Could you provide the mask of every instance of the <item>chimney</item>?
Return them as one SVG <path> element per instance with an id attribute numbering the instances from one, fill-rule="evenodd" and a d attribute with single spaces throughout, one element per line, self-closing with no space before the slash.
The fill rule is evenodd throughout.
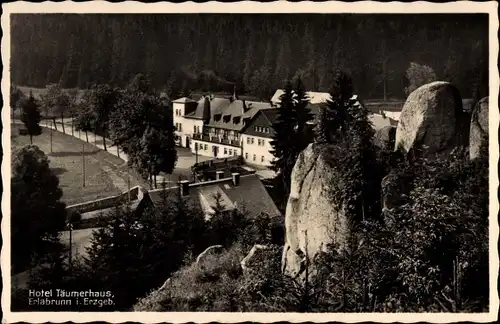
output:
<path id="1" fill-rule="evenodd" d="M 179 185 L 181 197 L 184 197 L 189 195 L 189 181 L 187 180 L 184 180 L 180 181 Z"/>
<path id="2" fill-rule="evenodd" d="M 216 179 L 218 180 L 222 179 L 224 175 L 224 171 L 216 171 Z"/>
<path id="3" fill-rule="evenodd" d="M 233 185 L 235 186 L 239 186 L 240 178 L 240 173 L 232 173 L 232 177 Z"/>
<path id="4" fill-rule="evenodd" d="M 211 113 L 210 101 L 207 95 L 204 100 L 203 118 L 203 122 L 206 124 L 210 123 Z"/>

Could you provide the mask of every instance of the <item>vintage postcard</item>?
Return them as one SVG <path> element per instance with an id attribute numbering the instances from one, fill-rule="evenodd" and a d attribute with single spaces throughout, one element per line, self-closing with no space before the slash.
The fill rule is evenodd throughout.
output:
<path id="1" fill-rule="evenodd" d="M 3 282 L 2 307 L 4 322 L 192 322 L 361 322 L 496 322 L 498 311 L 498 134 L 499 123 L 498 4 L 494 2 L 427 3 L 321 2 L 154 3 L 89 1 L 84 3 L 13 3 L 2 5 L 2 92 L 4 103 L 2 114 L 2 239 L 1 266 Z"/>

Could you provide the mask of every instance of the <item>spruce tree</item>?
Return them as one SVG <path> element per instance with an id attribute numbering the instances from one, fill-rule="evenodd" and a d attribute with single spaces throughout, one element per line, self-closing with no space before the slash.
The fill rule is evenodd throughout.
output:
<path id="1" fill-rule="evenodd" d="M 296 135 L 295 128 L 297 124 L 297 119 L 296 112 L 294 108 L 293 97 L 293 91 L 291 83 L 287 82 L 285 86 L 284 93 L 280 98 L 281 102 L 276 122 L 273 124 L 274 134 L 273 140 L 271 142 L 272 149 L 271 153 L 275 156 L 275 160 L 271 162 L 271 169 L 278 173 L 278 177 L 280 177 L 285 196 L 288 197 L 291 173 L 295 163 L 297 153 L 296 150 Z"/>
<path id="2" fill-rule="evenodd" d="M 304 86 L 300 77 L 295 80 L 295 86 L 293 100 L 294 98 L 294 108 L 296 116 L 297 122 L 297 126 L 296 130 L 297 138 L 296 147 L 297 155 L 306 148 L 309 143 L 310 139 L 307 135 L 308 128 L 308 123 L 314 119 L 314 116 L 311 112 L 310 108 L 308 107 L 309 99 Z"/>
<path id="3" fill-rule="evenodd" d="M 30 143 L 33 144 L 33 136 L 41 135 L 42 131 L 40 125 L 41 118 L 40 107 L 33 96 L 32 92 L 30 92 L 30 96 L 26 99 L 22 99 L 20 103 L 21 110 L 21 120 L 24 124 L 27 130 L 30 137 Z"/>

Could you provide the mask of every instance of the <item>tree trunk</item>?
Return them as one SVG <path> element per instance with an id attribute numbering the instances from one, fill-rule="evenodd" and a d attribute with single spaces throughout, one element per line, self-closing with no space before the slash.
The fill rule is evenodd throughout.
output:
<path id="1" fill-rule="evenodd" d="M 156 190 L 157 188 L 157 182 L 156 175 L 153 176 L 154 180 L 154 186 Z"/>
<path id="2" fill-rule="evenodd" d="M 57 129 L 56 118 L 54 117 L 52 117 L 54 128 L 57 132 Z"/>
<path id="3" fill-rule="evenodd" d="M 63 112 L 61 112 L 61 120 L 63 133 L 65 134 L 64 118 Z"/>
<path id="4" fill-rule="evenodd" d="M 103 128 L 103 137 L 102 135 L 103 139 L 103 146 L 105 151 L 107 151 L 106 142 L 106 137 L 105 139 L 106 134 L 106 130 L 107 129 Z"/>
<path id="5" fill-rule="evenodd" d="M 33 142 L 33 136 L 30 132 L 30 143 L 32 146 Z"/>
<path id="6" fill-rule="evenodd" d="M 88 131 L 85 131 L 86 139 L 87 144 L 89 142 L 88 135 Z"/>
<path id="7" fill-rule="evenodd" d="M 71 124 L 71 131 L 73 137 L 74 135 L 74 119 L 72 115 L 71 119 L 72 117 Z"/>

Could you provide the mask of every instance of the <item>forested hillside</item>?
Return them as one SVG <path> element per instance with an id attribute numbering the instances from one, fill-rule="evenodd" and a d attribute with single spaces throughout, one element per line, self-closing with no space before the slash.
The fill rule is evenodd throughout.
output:
<path id="1" fill-rule="evenodd" d="M 294 15 L 192 14 L 125 15 L 71 14 L 19 14 L 11 16 L 12 32 L 12 81 L 20 85 L 40 87 L 59 82 L 63 88 L 85 88 L 94 83 L 126 84 L 138 72 L 149 74 L 156 89 L 175 88 L 179 91 L 191 89 L 217 91 L 232 91 L 235 84 L 239 90 L 265 98 L 281 85 L 284 79 L 300 74 L 308 90 L 329 91 L 330 71 L 338 66 L 351 74 L 357 87 L 356 91 L 366 98 L 405 97 L 405 73 L 411 62 L 428 65 L 433 68 L 439 79 L 450 81 L 458 87 L 463 97 L 482 97 L 487 95 L 488 49 L 487 19 L 486 15 L 350 15 Z"/>

